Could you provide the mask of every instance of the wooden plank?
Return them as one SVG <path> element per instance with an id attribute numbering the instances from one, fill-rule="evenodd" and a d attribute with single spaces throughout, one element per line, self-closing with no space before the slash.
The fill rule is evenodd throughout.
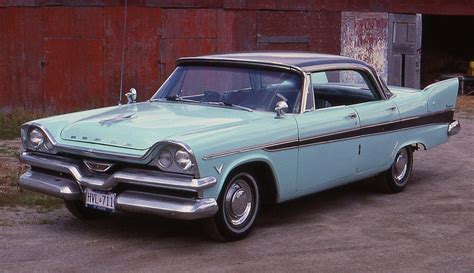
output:
<path id="1" fill-rule="evenodd" d="M 389 67 L 390 67 L 389 71 L 388 84 L 390 85 L 401 86 L 402 84 L 402 55 L 398 54 L 392 54 L 392 55 L 389 60 Z"/>
<path id="2" fill-rule="evenodd" d="M 404 75 L 405 77 L 404 79 L 405 81 L 403 86 L 411 87 L 415 87 L 418 83 L 419 86 L 419 81 L 417 84 L 417 78 L 416 73 L 417 75 L 416 68 L 416 59 L 414 55 L 405 55 L 405 71 Z"/>

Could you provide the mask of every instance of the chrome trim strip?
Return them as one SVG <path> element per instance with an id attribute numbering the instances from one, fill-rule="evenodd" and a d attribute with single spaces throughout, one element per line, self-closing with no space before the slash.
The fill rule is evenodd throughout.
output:
<path id="1" fill-rule="evenodd" d="M 194 199 L 196 200 L 172 197 L 147 193 L 131 191 L 126 191 L 116 196 L 116 207 L 120 210 L 132 212 L 149 213 L 169 218 L 185 220 L 192 220 L 211 217 L 218 211 L 218 206 L 216 200 L 212 198 Z"/>
<path id="2" fill-rule="evenodd" d="M 379 126 L 388 125 L 400 122 L 408 121 L 429 116 L 442 113 L 449 112 L 454 112 L 454 109 L 448 109 L 446 110 L 440 111 L 403 119 L 380 123 L 358 127 L 353 129 L 336 131 L 331 133 L 308 137 L 300 139 L 290 139 L 277 142 L 261 144 L 217 153 L 206 155 L 201 159 L 208 160 L 226 156 L 260 149 L 264 149 L 266 151 L 271 151 L 266 149 L 266 147 L 287 144 L 295 142 L 302 142 L 338 134 L 352 132 L 357 131 L 363 129 L 371 128 Z M 289 149 L 293 149 L 296 147 L 286 147 L 279 149 L 272 149 L 271 152 L 285 150 Z M 396 131 L 420 127 L 425 126 L 424 124 L 420 126 L 415 126 L 407 128 L 403 128 L 391 131 L 391 132 Z M 378 133 L 363 134 L 366 136 L 381 134 L 386 132 L 376 132 Z M 340 141 L 341 140 L 331 140 L 329 141 L 325 141 L 318 144 Z M 304 147 L 317 144 L 309 144 L 307 145 L 297 145 L 300 147 Z M 344 138 L 345 139 L 350 139 L 359 137 L 361 136 L 354 136 L 356 137 Z"/>
<path id="3" fill-rule="evenodd" d="M 351 63 L 337 63 L 335 64 L 316 65 L 304 68 L 304 71 L 312 73 L 314 72 L 318 72 L 332 70 L 357 70 L 365 72 L 370 78 L 372 84 L 375 84 L 376 91 L 380 96 L 384 100 L 388 99 L 386 95 L 383 91 L 382 85 L 374 74 L 372 70 L 368 67 L 364 65 Z"/>
<path id="4" fill-rule="evenodd" d="M 203 156 L 202 160 L 208 160 L 226 156 L 245 152 L 257 150 L 262 149 L 268 146 L 278 145 L 290 143 L 296 141 L 298 141 L 298 139 L 293 139 L 289 140 L 286 140 L 278 142 L 274 142 L 270 143 L 262 144 L 246 147 L 236 149 L 218 153 L 211 154 L 209 155 Z"/>
<path id="5" fill-rule="evenodd" d="M 215 177 L 209 177 L 197 179 L 186 175 L 168 173 L 164 173 L 159 171 L 127 168 L 109 175 L 103 174 L 91 174 L 85 173 L 81 168 L 81 164 L 72 159 L 55 156 L 44 156 L 27 152 L 20 154 L 20 161 L 31 166 L 72 175 L 74 179 L 78 182 L 80 186 L 89 187 L 94 189 L 109 190 L 121 183 L 147 186 L 170 189 L 195 192 L 200 196 L 203 190 L 216 185 L 217 181 Z"/>
<path id="6" fill-rule="evenodd" d="M 19 183 L 20 187 L 45 194 L 60 198 L 67 200 L 76 200 L 80 198 L 82 194 L 82 192 L 79 186 L 71 180 L 65 178 L 55 177 L 53 179 L 51 175 L 36 172 L 28 171 L 22 175 L 19 179 Z"/>

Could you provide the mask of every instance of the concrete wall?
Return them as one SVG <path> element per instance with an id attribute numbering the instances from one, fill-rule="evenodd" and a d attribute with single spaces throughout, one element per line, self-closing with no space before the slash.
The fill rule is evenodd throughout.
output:
<path id="1" fill-rule="evenodd" d="M 360 12 L 342 12 L 341 21 L 341 55 L 347 56 L 363 60 L 372 65 L 377 71 L 383 80 L 387 82 L 388 76 L 388 45 L 389 41 L 388 30 L 388 13 Z"/>

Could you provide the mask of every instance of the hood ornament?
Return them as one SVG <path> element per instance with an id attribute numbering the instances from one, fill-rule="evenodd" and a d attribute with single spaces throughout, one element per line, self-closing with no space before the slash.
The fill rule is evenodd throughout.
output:
<path id="1" fill-rule="evenodd" d="M 135 114 L 136 113 L 126 113 L 122 114 L 119 114 L 112 118 L 99 121 L 99 123 L 103 126 L 110 126 L 113 124 L 130 119 L 132 119 Z"/>

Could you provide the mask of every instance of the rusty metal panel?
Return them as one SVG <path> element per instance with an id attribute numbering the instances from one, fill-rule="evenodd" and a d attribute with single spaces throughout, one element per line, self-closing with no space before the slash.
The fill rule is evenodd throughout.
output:
<path id="1" fill-rule="evenodd" d="M 46 39 L 51 38 L 88 38 L 103 37 L 103 8 L 95 7 L 43 7 L 44 19 L 44 32 Z"/>
<path id="2" fill-rule="evenodd" d="M 310 46 L 309 50 L 319 52 L 333 54 L 340 54 L 341 21 L 341 12 L 332 12 L 310 11 L 310 24 L 313 28 L 311 30 L 310 42 Z"/>
<path id="3" fill-rule="evenodd" d="M 3 6 L 7 7 L 26 6 L 36 6 L 36 0 L 4 0 L 0 1 L 0 7 Z"/>
<path id="4" fill-rule="evenodd" d="M 309 36 L 313 27 L 309 22 L 309 12 L 297 11 L 259 11 L 257 15 L 257 48 L 263 50 L 298 50 L 307 51 L 309 48 Z"/>
<path id="5" fill-rule="evenodd" d="M 265 10 L 300 10 L 307 11 L 311 5 L 312 0 L 301 0 L 297 1 L 291 0 L 255 0 L 251 1 L 233 0 L 223 0 L 223 4 L 224 8 L 233 9 L 242 9 Z"/>
<path id="6" fill-rule="evenodd" d="M 167 9 L 162 11 L 162 18 L 163 22 L 162 29 L 162 39 L 183 38 L 217 38 L 217 11 L 214 9 Z"/>
<path id="7" fill-rule="evenodd" d="M 175 66 L 175 60 L 180 57 L 192 56 L 210 54 L 216 52 L 216 39 L 163 39 L 161 48 L 162 72 L 162 80 L 164 80 L 173 70 Z"/>
<path id="8" fill-rule="evenodd" d="M 0 10 L 0 53 L 0 109 L 7 109 L 13 107 L 20 107 L 40 111 L 42 110 L 43 100 L 42 69 L 41 65 L 43 49 L 42 42 L 42 15 L 40 10 L 27 8 L 4 8 Z"/>
<path id="9" fill-rule="evenodd" d="M 217 11 L 213 9 L 167 9 L 162 11 L 162 22 L 161 59 L 162 81 L 171 73 L 175 66 L 175 60 L 180 57 L 207 54 L 216 52 L 217 28 Z"/>
<path id="10" fill-rule="evenodd" d="M 102 63 L 103 57 L 103 42 L 101 38 L 93 38 L 89 39 L 50 39 L 44 41 L 45 55 L 44 86 L 45 102 L 48 108 L 45 110 L 68 111 L 87 108 L 101 107 L 104 103 L 103 89 L 103 68 Z"/>
<path id="11" fill-rule="evenodd" d="M 258 11 L 257 39 L 258 49 L 312 51 L 326 53 L 339 54 L 340 49 L 339 45 L 340 37 L 340 12 L 305 11 Z"/>
<path id="12" fill-rule="evenodd" d="M 220 52 L 245 51 L 251 51 L 256 49 L 256 30 L 257 26 L 256 21 L 256 11 L 245 11 L 223 10 L 219 10 L 217 16 L 217 51 Z"/>
<path id="13" fill-rule="evenodd" d="M 180 1 L 174 0 L 145 0 L 145 4 L 146 6 L 157 7 L 163 7 L 174 8 L 178 7 L 183 8 L 221 8 L 223 5 L 223 0 L 178 0 Z"/>
<path id="14" fill-rule="evenodd" d="M 363 60 L 373 66 L 381 77 L 386 81 L 388 76 L 388 61 L 387 57 L 388 47 L 388 13 L 358 12 L 342 12 L 341 37 L 341 54 L 347 56 Z"/>
<path id="15" fill-rule="evenodd" d="M 161 71 L 160 70 L 160 46 L 161 10 L 157 8 L 129 7 L 128 12 L 124 73 L 124 91 L 128 91 L 132 87 L 136 88 L 139 92 L 139 96 L 138 100 L 144 100 L 150 97 L 159 87 Z M 119 7 L 113 7 L 111 8 L 105 8 L 104 15 L 104 47 L 104 83 L 105 101 L 106 105 L 116 104 L 119 100 L 120 82 L 120 73 L 122 46 L 123 24 L 123 8 Z"/>

